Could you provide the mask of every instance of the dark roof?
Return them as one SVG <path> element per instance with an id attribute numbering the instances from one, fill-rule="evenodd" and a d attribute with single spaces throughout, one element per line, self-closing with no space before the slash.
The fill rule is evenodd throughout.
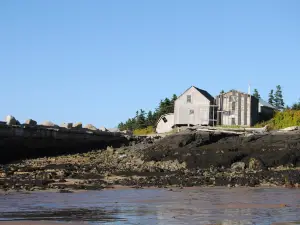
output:
<path id="1" fill-rule="evenodd" d="M 260 98 L 259 101 L 260 104 L 266 107 L 272 108 L 275 109 L 277 108 L 275 107 L 269 103 Z"/>
<path id="2" fill-rule="evenodd" d="M 214 97 L 210 95 L 207 91 L 200 89 L 194 86 L 193 87 L 197 90 L 210 101 L 213 102 L 214 101 Z"/>
<path id="3" fill-rule="evenodd" d="M 199 92 L 212 103 L 214 102 L 214 97 L 210 95 L 207 91 L 200 89 L 194 86 L 192 86 L 186 90 L 179 96 L 176 98 L 178 99 L 185 93 L 190 89 L 193 87 Z"/>

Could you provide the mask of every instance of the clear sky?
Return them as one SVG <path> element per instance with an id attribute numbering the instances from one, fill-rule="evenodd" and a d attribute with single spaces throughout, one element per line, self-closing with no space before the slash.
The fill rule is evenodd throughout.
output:
<path id="1" fill-rule="evenodd" d="M 30 117 L 40 122 L 48 120 L 58 124 L 65 122 L 76 122 L 91 123 L 97 126 L 114 127 L 120 122 L 135 115 L 135 111 L 141 108 L 148 110 L 153 109 L 163 97 L 171 97 L 173 93 L 179 95 L 192 85 L 206 90 L 215 96 L 222 90 L 236 89 L 247 92 L 249 81 L 252 89 L 257 88 L 262 96 L 267 99 L 269 91 L 278 84 L 282 86 L 285 102 L 292 105 L 300 96 L 300 0 L 218 0 L 205 1 L 197 0 L 180 1 L 172 0 L 91 0 L 87 1 L 71 0 L 56 0 L 50 1 L 30 0 L 22 1 L 0 1 L 0 55 L 1 97 L 0 120 L 10 113 L 22 122 Z"/>

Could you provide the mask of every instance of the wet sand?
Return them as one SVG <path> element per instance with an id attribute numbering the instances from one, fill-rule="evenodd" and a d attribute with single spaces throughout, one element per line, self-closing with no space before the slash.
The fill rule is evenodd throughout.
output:
<path id="1" fill-rule="evenodd" d="M 150 189 L 124 189 L 116 189 L 97 191 L 88 191 L 73 193 L 37 192 L 27 193 L 11 193 L 0 197 L 0 220 L 7 220 L 0 222 L 0 225 L 55 225 L 59 224 L 63 225 L 68 224 L 73 225 L 90 224 L 103 224 L 107 223 L 112 224 L 189 224 L 201 225 L 216 224 L 254 224 L 266 224 L 281 225 L 298 224 L 286 221 L 299 221 L 300 209 L 300 189 L 268 188 L 199 188 Z"/>

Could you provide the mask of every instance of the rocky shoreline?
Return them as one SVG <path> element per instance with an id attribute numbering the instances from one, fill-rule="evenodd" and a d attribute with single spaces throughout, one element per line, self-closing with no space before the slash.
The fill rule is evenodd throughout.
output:
<path id="1" fill-rule="evenodd" d="M 65 155 L 24 160 L 7 164 L 0 165 L 0 189 L 7 191 L 14 190 L 26 191 L 47 190 L 54 189 L 61 192 L 70 192 L 70 190 L 100 190 L 118 185 L 137 188 L 156 187 L 161 188 L 203 186 L 219 186 L 230 187 L 247 186 L 251 187 L 268 186 L 298 187 L 300 183 L 300 131 L 293 131 L 281 133 L 277 132 L 271 132 L 263 134 L 240 135 L 232 134 L 226 134 L 216 131 L 212 132 L 192 131 L 189 130 L 171 135 L 164 138 L 152 137 L 136 137 L 131 139 L 129 145 L 119 148 L 108 147 L 106 149 L 91 151 L 86 153 Z"/>

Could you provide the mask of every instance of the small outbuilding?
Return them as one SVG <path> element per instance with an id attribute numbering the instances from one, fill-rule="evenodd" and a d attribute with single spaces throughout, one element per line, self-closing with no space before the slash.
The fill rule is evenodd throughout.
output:
<path id="1" fill-rule="evenodd" d="M 172 131 L 174 123 L 174 115 L 173 113 L 169 113 L 161 116 L 157 122 L 156 127 L 156 132 L 159 133 L 166 133 Z"/>

